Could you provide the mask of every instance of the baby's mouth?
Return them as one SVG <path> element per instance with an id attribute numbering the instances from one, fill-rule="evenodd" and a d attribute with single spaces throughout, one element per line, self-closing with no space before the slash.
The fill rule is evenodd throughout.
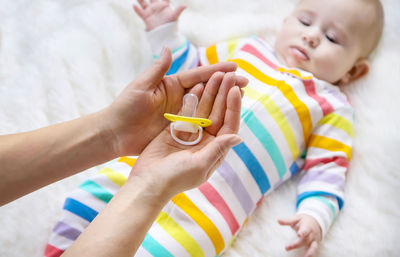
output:
<path id="1" fill-rule="evenodd" d="M 291 45 L 290 50 L 295 59 L 299 61 L 309 61 L 310 59 L 307 53 L 303 48 L 296 46 L 292 46 Z"/>

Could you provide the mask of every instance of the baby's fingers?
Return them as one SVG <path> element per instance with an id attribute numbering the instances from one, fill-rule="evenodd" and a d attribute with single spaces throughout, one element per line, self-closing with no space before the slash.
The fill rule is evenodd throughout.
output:
<path id="1" fill-rule="evenodd" d="M 315 241 L 313 241 L 310 245 L 305 254 L 304 257 L 315 257 L 318 249 L 318 243 Z"/>
<path id="2" fill-rule="evenodd" d="M 296 216 L 294 216 L 294 217 L 282 219 L 278 219 L 278 222 L 280 225 L 293 226 L 299 222 L 300 221 L 300 217 Z"/>
<path id="3" fill-rule="evenodd" d="M 148 5 L 146 1 L 147 0 L 138 0 L 138 2 L 143 9 L 146 9 Z"/>
<path id="4" fill-rule="evenodd" d="M 136 5 L 133 5 L 133 8 L 136 14 L 143 19 L 144 18 L 144 14 L 143 10 Z"/>
<path id="5" fill-rule="evenodd" d="M 298 238 L 290 244 L 285 247 L 286 250 L 289 251 L 306 245 L 307 243 L 307 241 L 305 237 L 301 237 L 303 238 Z"/>
<path id="6" fill-rule="evenodd" d="M 180 6 L 178 6 L 174 11 L 173 16 L 174 20 L 178 19 L 178 18 L 181 14 L 186 8 L 186 6 L 182 5 Z"/>

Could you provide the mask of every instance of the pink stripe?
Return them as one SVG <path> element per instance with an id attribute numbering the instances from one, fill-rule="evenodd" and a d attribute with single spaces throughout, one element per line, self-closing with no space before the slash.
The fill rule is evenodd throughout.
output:
<path id="1" fill-rule="evenodd" d="M 241 49 L 243 51 L 249 53 L 253 55 L 259 59 L 273 69 L 278 69 L 278 66 L 273 63 L 270 61 L 255 48 L 249 44 L 245 44 Z"/>
<path id="2" fill-rule="evenodd" d="M 64 250 L 59 249 L 49 244 L 47 244 L 45 251 L 45 257 L 58 257 L 62 255 L 64 251 Z"/>
<path id="3" fill-rule="evenodd" d="M 334 111 L 334 109 L 331 105 L 325 98 L 320 96 L 316 93 L 314 81 L 312 80 L 303 80 L 303 83 L 305 87 L 307 94 L 311 97 L 318 102 L 319 105 L 322 110 L 324 116 Z"/>
<path id="4" fill-rule="evenodd" d="M 224 218 L 228 225 L 231 231 L 232 235 L 234 235 L 239 228 L 239 225 L 229 207 L 221 196 L 208 181 L 199 187 L 199 189 L 202 193 L 207 199 L 220 213 Z"/>
<path id="5" fill-rule="evenodd" d="M 347 158 L 343 157 L 341 157 L 335 156 L 337 157 L 326 158 L 308 159 L 306 159 L 305 166 L 304 164 L 303 170 L 307 170 L 319 164 L 324 164 L 333 162 L 342 167 L 348 168 L 349 164 Z"/>

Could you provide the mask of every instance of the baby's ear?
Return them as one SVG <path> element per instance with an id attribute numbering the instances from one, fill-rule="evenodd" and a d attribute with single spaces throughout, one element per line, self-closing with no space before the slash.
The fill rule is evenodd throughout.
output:
<path id="1" fill-rule="evenodd" d="M 339 80 L 338 84 L 339 86 L 343 86 L 355 81 L 364 76 L 369 72 L 369 63 L 367 59 L 363 58 L 360 59 L 356 61 L 356 62 L 350 70 Z"/>

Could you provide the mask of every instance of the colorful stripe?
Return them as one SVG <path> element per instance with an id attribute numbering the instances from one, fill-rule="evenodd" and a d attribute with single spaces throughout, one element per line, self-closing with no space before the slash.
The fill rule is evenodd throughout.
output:
<path id="1" fill-rule="evenodd" d="M 249 74 L 263 83 L 270 86 L 274 86 L 278 88 L 278 89 L 290 103 L 293 107 L 296 112 L 298 117 L 301 122 L 301 125 L 303 129 L 303 133 L 304 141 L 307 142 L 312 129 L 312 122 L 309 110 L 308 108 L 297 96 L 290 85 L 286 84 L 285 81 L 277 80 L 274 79 L 261 72 L 261 71 L 247 61 L 240 59 L 233 59 L 232 61 L 238 64 L 238 66 Z"/>
<path id="2" fill-rule="evenodd" d="M 351 122 L 345 118 L 335 113 L 332 113 L 322 118 L 318 123 L 318 125 L 321 125 L 326 124 L 344 131 L 345 132 L 351 137 L 355 136 L 354 135 L 353 126 Z"/>
<path id="3" fill-rule="evenodd" d="M 190 48 L 190 44 L 191 43 L 187 42 L 187 48 L 183 54 L 179 57 L 173 61 L 170 68 L 166 74 L 167 75 L 169 75 L 177 73 L 178 71 L 185 62 L 187 58 Z"/>
<path id="4" fill-rule="evenodd" d="M 314 158 L 316 159 L 307 158 L 303 168 L 303 170 L 307 170 L 319 164 L 335 163 L 336 164 L 347 169 L 349 165 L 348 159 L 346 157 L 334 156 L 333 157 L 321 158 Z"/>
<path id="5" fill-rule="evenodd" d="M 238 39 L 232 39 L 234 40 L 229 40 L 227 43 L 228 54 L 228 58 L 226 59 L 231 59 L 233 56 L 237 47 L 237 45 L 239 41 Z"/>
<path id="6" fill-rule="evenodd" d="M 292 159 L 295 160 L 297 159 L 300 153 L 299 147 L 293 131 L 287 119 L 278 106 L 268 95 L 260 93 L 250 87 L 244 87 L 245 96 L 257 101 L 263 105 L 265 109 L 276 123 L 280 129 L 289 147 L 290 151 L 292 155 Z M 242 115 L 247 114 L 243 110 Z"/>
<path id="7" fill-rule="evenodd" d="M 90 222 L 97 216 L 98 212 L 94 210 L 86 205 L 76 200 L 71 198 L 67 198 L 64 205 L 64 209 Z"/>
<path id="8" fill-rule="evenodd" d="M 153 256 L 173 257 L 175 257 L 167 250 L 152 237 L 147 233 L 143 241 L 141 246 L 146 250 Z"/>
<path id="9" fill-rule="evenodd" d="M 335 110 L 334 109 L 330 103 L 323 97 L 319 96 L 316 92 L 315 85 L 313 80 L 303 80 L 303 83 L 305 87 L 307 94 L 316 101 L 317 101 L 322 111 L 324 116 L 325 116 L 333 112 Z"/>
<path id="10" fill-rule="evenodd" d="M 254 204 L 246 188 L 239 177 L 228 163 L 229 162 L 223 161 L 221 165 L 218 169 L 217 172 L 224 178 L 225 182 L 229 185 L 231 189 L 234 193 L 236 197 L 237 198 L 246 214 L 249 214 L 254 207 Z"/>
<path id="11" fill-rule="evenodd" d="M 296 207 L 297 209 L 299 205 L 299 204 L 305 199 L 309 197 L 320 196 L 331 196 L 337 199 L 339 207 L 339 211 L 343 206 L 343 204 L 344 202 L 342 198 L 336 195 L 329 192 L 319 191 L 308 191 L 302 193 L 297 196 Z"/>
<path id="12" fill-rule="evenodd" d="M 251 110 L 247 110 L 244 119 L 244 121 L 251 131 L 257 138 L 264 148 L 268 153 L 272 160 L 276 168 L 280 178 L 284 176 L 287 170 L 283 157 L 278 146 L 275 142 L 271 135 L 264 127 Z"/>
<path id="13" fill-rule="evenodd" d="M 228 225 L 231 231 L 232 235 L 236 233 L 236 232 L 239 228 L 239 225 L 229 207 L 221 196 L 209 182 L 205 182 L 207 183 L 202 184 L 198 189 L 206 198 L 219 212 L 222 216 Z"/>
<path id="14" fill-rule="evenodd" d="M 189 234 L 177 223 L 166 213 L 162 211 L 157 218 L 155 222 L 158 224 L 173 238 L 188 252 L 190 256 L 195 257 L 205 257 L 204 253 L 200 246 L 193 237 Z"/>
<path id="15" fill-rule="evenodd" d="M 105 168 L 98 172 L 100 173 L 97 174 L 102 174 L 106 175 L 109 180 L 121 187 L 126 182 L 127 178 L 120 173 L 116 172 L 113 170 L 109 168 Z"/>
<path id="16" fill-rule="evenodd" d="M 328 151 L 335 152 L 341 152 L 345 153 L 349 161 L 351 158 L 351 147 L 342 143 L 342 142 L 327 137 L 316 135 L 312 135 L 308 144 L 309 147 L 314 147 L 323 149 Z"/>
<path id="17" fill-rule="evenodd" d="M 332 203 L 325 198 L 321 196 L 312 196 L 314 197 L 309 197 L 317 200 L 318 200 L 323 203 L 329 207 L 333 215 L 333 219 L 337 218 L 336 217 L 336 212 L 335 208 Z"/>
<path id="18" fill-rule="evenodd" d="M 79 236 L 81 233 L 81 231 L 75 228 L 74 228 L 67 224 L 63 222 L 59 221 L 55 226 L 53 230 L 53 232 L 68 239 L 72 240 L 76 240 Z"/>
<path id="19" fill-rule="evenodd" d="M 250 172 L 253 178 L 257 184 L 260 190 L 261 194 L 267 193 L 265 192 L 270 189 L 270 183 L 261 165 L 260 164 L 251 152 L 244 142 L 243 142 L 238 145 L 236 145 L 233 149 L 246 166 L 247 168 Z"/>
<path id="20" fill-rule="evenodd" d="M 133 167 L 134 163 L 136 162 L 137 158 L 133 158 L 124 156 L 125 157 L 121 157 L 116 161 L 125 163 L 131 167 Z"/>
<path id="21" fill-rule="evenodd" d="M 241 49 L 241 50 L 250 54 L 256 57 L 264 63 L 273 69 L 278 69 L 279 67 L 266 58 L 263 54 L 259 52 L 256 48 L 249 44 L 245 44 Z"/>
<path id="22" fill-rule="evenodd" d="M 181 193 L 172 198 L 172 202 L 176 205 L 196 222 L 204 231 L 208 236 L 213 244 L 217 254 L 223 250 L 225 246 L 225 243 L 221 234 L 217 228 L 211 220 L 183 193 Z"/>
<path id="23" fill-rule="evenodd" d="M 91 194 L 98 199 L 106 203 L 107 203 L 112 199 L 113 195 L 105 189 L 96 183 L 90 180 L 87 180 L 78 187 Z"/>
<path id="24" fill-rule="evenodd" d="M 64 252 L 64 250 L 62 250 L 49 244 L 47 244 L 45 250 L 45 257 L 57 257 L 61 256 Z"/>
<path id="25" fill-rule="evenodd" d="M 211 46 L 206 49 L 206 56 L 210 65 L 215 64 L 219 62 L 216 48 L 216 46 L 215 44 Z"/>

